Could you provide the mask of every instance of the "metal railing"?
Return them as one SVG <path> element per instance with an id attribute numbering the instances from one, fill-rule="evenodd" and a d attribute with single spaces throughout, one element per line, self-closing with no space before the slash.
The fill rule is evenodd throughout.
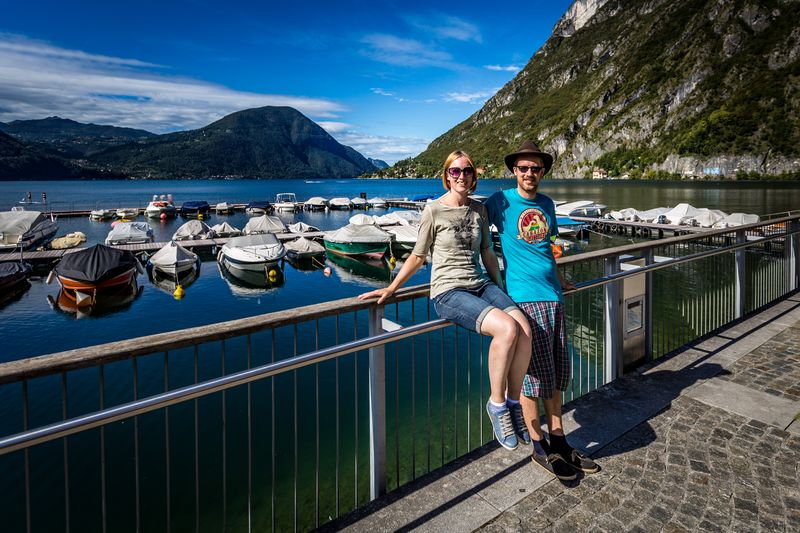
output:
<path id="1" fill-rule="evenodd" d="M 226 529 L 312 529 L 491 441 L 491 430 L 482 413 L 489 390 L 485 371 L 486 339 L 434 317 L 425 286 L 400 291 L 392 303 L 381 306 L 349 299 L 203 327 L 123 341 L 0 365 L 0 463 L 3 479 L 3 516 L 9 530 Z M 623 318 L 625 283 L 644 276 L 645 360 L 660 357 L 798 288 L 800 217 L 794 216 L 735 229 L 707 232 L 568 257 L 558 261 L 565 275 L 579 286 L 566 297 L 573 377 L 564 399 L 574 399 L 618 377 L 625 368 Z M 644 265 L 622 270 L 630 257 L 643 259 Z"/>

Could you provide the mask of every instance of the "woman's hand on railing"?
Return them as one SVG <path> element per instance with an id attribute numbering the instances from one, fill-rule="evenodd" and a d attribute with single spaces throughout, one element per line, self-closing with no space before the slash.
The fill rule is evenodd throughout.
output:
<path id="1" fill-rule="evenodd" d="M 362 294 L 358 296 L 358 299 L 363 301 L 364 300 L 377 297 L 378 299 L 376 303 L 379 304 L 383 303 L 386 299 L 394 294 L 394 290 L 387 288 L 376 289 Z"/>

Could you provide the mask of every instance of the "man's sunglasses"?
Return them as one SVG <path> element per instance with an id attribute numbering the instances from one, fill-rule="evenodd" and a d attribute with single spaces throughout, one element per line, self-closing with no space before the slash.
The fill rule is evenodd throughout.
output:
<path id="1" fill-rule="evenodd" d="M 545 167 L 541 166 L 517 166 L 514 168 L 517 168 L 521 174 L 526 174 L 529 170 L 534 173 L 537 173 L 543 170 L 544 170 Z"/>
<path id="2" fill-rule="evenodd" d="M 475 173 L 475 169 L 472 167 L 468 167 L 460 168 L 456 167 L 452 167 L 447 170 L 450 177 L 457 179 L 463 174 L 465 178 L 469 178 L 474 177 Z"/>

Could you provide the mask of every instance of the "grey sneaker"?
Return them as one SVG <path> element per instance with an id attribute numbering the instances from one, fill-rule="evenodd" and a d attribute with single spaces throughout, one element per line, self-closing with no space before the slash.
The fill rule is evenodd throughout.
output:
<path id="1" fill-rule="evenodd" d="M 515 450 L 518 446 L 518 441 L 514 429 L 511 414 L 507 406 L 496 412 L 492 412 L 491 405 L 488 401 L 486 407 L 487 412 L 492 424 L 495 436 L 500 445 L 509 450 Z"/>
<path id="2" fill-rule="evenodd" d="M 523 417 L 523 412 L 521 404 L 517 403 L 516 405 L 509 407 L 513 426 L 515 434 L 518 440 L 519 441 L 526 445 L 531 444 L 531 438 Z"/>

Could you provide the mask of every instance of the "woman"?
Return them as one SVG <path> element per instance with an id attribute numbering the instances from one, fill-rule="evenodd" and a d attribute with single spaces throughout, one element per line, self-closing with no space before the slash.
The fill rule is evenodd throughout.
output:
<path id="1" fill-rule="evenodd" d="M 530 436 L 523 419 L 519 398 L 525 373 L 531 356 L 530 331 L 528 322 L 524 315 L 504 292 L 497 259 L 492 250 L 486 209 L 480 202 L 471 200 L 468 195 L 478 186 L 475 167 L 469 155 L 462 151 L 455 151 L 448 156 L 443 167 L 442 182 L 447 193 L 427 205 L 422 215 L 416 246 L 391 284 L 386 288 L 374 290 L 360 295 L 359 299 L 378 297 L 378 304 L 382 303 L 407 281 L 423 264 L 429 252 L 432 256 L 430 295 L 439 316 L 466 328 L 492 337 L 487 358 L 491 391 L 487 409 L 498 442 L 507 449 L 515 449 L 520 441 L 530 444 Z M 479 260 L 484 262 L 486 273 L 480 268 Z"/>

